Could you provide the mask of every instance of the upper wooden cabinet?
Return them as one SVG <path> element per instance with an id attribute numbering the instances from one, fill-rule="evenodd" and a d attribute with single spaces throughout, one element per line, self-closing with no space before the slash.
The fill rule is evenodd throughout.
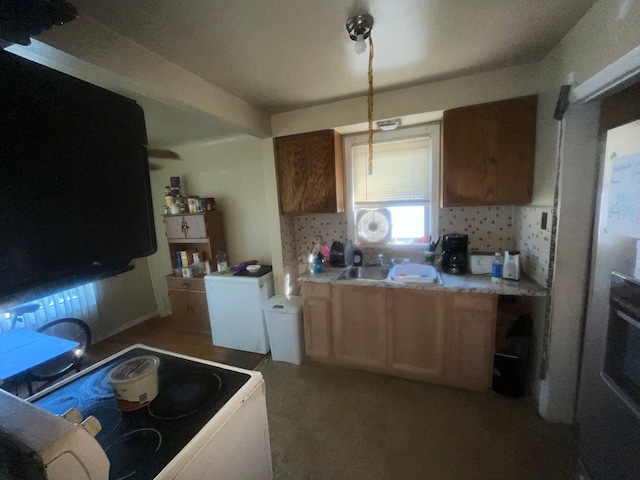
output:
<path id="1" fill-rule="evenodd" d="M 163 217 L 173 268 L 177 267 L 176 256 L 177 251 L 192 249 L 204 252 L 203 260 L 213 260 L 218 250 L 226 251 L 223 226 L 223 214 L 219 211 L 192 213 L 177 215 L 167 215 Z"/>
<path id="2" fill-rule="evenodd" d="M 331 130 L 320 131 L 275 138 L 275 152 L 280 210 L 281 214 L 324 213 L 344 213 L 344 180 L 341 136 Z"/>
<path id="3" fill-rule="evenodd" d="M 207 231 L 210 221 L 208 223 L 205 214 L 188 214 L 182 215 L 165 216 L 164 219 L 166 234 L 169 241 L 177 241 L 182 242 L 186 239 L 204 239 L 208 237 Z"/>
<path id="4" fill-rule="evenodd" d="M 444 111 L 442 127 L 443 137 L 441 183 L 441 203 L 443 207 L 526 204 L 531 203 L 533 183 L 537 97 L 530 96 Z"/>

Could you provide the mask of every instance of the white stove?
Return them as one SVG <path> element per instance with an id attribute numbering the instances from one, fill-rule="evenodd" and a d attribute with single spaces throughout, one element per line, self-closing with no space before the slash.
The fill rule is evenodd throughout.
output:
<path id="1" fill-rule="evenodd" d="M 33 478 L 60 479 L 184 479 L 209 478 L 214 471 L 216 479 L 272 479 L 272 469 L 265 397 L 265 385 L 261 373 L 197 359 L 141 345 L 134 345 L 28 399 L 31 405 L 10 395 L 0 396 L 0 411 L 11 411 L 11 406 L 18 406 L 22 417 L 28 418 L 32 425 L 20 425 L 20 419 L 13 420 L 14 428 L 5 429 L 5 421 L 2 417 L 2 434 L 31 449 L 33 458 L 40 458 L 46 476 Z M 158 396 L 146 406 L 133 411 L 121 411 L 106 380 L 107 374 L 114 366 L 127 359 L 143 355 L 154 355 L 160 358 Z M 55 415 L 62 415 L 71 408 L 79 410 L 84 417 L 93 416 L 101 423 L 101 430 L 92 438 L 82 426 L 74 425 Z M 47 428 L 42 428 L 43 418 L 48 423 Z"/>

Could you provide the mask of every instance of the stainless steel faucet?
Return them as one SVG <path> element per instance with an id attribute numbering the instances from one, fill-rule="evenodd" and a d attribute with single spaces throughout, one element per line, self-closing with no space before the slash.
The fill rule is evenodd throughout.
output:
<path id="1" fill-rule="evenodd" d="M 393 258 L 387 259 L 384 254 L 378 254 L 378 265 L 382 267 L 393 267 L 397 261 Z"/>

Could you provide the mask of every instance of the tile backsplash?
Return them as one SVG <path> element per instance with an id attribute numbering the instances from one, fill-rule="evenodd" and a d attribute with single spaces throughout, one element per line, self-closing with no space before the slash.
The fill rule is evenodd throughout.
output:
<path id="1" fill-rule="evenodd" d="M 553 207 L 549 206 L 521 206 L 517 215 L 515 224 L 518 240 L 517 249 L 521 251 L 521 267 L 526 274 L 540 284 L 546 287 L 549 270 L 551 241 L 551 220 Z M 543 213 L 547 214 L 547 224 L 545 229 L 542 229 L 541 221 Z"/>
<path id="2" fill-rule="evenodd" d="M 469 238 L 469 251 L 487 251 L 491 252 L 517 249 L 521 251 L 521 265 L 525 274 L 542 285 L 546 285 L 550 250 L 550 227 L 545 230 L 541 229 L 542 212 L 547 212 L 550 226 L 552 207 L 526 206 L 508 206 L 459 207 L 439 209 L 439 234 L 452 233 L 468 234 Z M 286 262 L 305 261 L 316 238 L 321 237 L 322 243 L 330 246 L 334 241 L 346 242 L 348 237 L 347 214 L 310 214 L 281 217 L 281 223 L 283 246 L 283 257 Z M 424 258 L 424 246 L 411 246 L 393 247 L 363 247 L 364 263 L 375 263 L 378 253 L 383 253 L 397 259 L 409 258 L 411 262 L 421 262 Z"/>
<path id="3" fill-rule="evenodd" d="M 491 252 L 515 249 L 516 245 L 516 232 L 514 226 L 515 206 L 482 206 L 480 207 L 468 207 L 440 208 L 439 213 L 439 234 L 456 233 L 469 235 L 469 251 L 487 251 Z"/>
<path id="4" fill-rule="evenodd" d="M 295 229 L 295 218 L 291 216 L 281 215 L 280 219 L 282 250 L 283 261 L 285 265 L 291 264 L 297 262 L 296 240 Z"/>
<path id="5" fill-rule="evenodd" d="M 303 257 L 307 258 L 316 237 L 321 237 L 321 244 L 330 246 L 334 241 L 338 241 L 344 244 L 347 240 L 347 216 L 344 212 L 340 214 L 308 214 L 295 216 L 295 235 L 297 258 Z"/>

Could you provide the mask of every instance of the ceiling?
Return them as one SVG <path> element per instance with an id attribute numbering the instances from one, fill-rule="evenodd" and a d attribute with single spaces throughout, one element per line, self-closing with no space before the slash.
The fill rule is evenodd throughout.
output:
<path id="1" fill-rule="evenodd" d="M 79 19 L 43 35 L 44 41 L 57 30 L 72 29 L 74 23 L 90 21 L 117 36 L 235 96 L 269 115 L 367 94 L 367 54 L 357 55 L 345 27 L 347 18 L 364 13 L 370 13 L 376 20 L 371 34 L 375 45 L 374 72 L 374 90 L 380 92 L 492 69 L 540 61 L 594 4 L 596 0 L 353 0 L 109 0 L 72 0 L 79 12 Z M 128 52 L 116 50 L 108 54 L 126 56 Z M 73 37 L 65 37 L 63 43 L 74 42 Z"/>

